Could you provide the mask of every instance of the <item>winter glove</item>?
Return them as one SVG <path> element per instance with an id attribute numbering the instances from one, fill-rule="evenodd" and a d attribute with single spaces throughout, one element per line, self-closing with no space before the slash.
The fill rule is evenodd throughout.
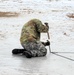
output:
<path id="1" fill-rule="evenodd" d="M 50 41 L 47 40 L 46 44 L 47 46 L 50 45 Z"/>
<path id="2" fill-rule="evenodd" d="M 43 23 L 49 28 L 49 26 L 47 22 Z"/>

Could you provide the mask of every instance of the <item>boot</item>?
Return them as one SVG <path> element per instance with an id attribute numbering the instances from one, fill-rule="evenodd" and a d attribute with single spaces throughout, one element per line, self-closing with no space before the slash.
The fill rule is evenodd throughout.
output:
<path id="1" fill-rule="evenodd" d="M 32 55 L 30 51 L 24 51 L 23 54 L 24 55 L 28 58 L 32 58 Z"/>
<path id="2" fill-rule="evenodd" d="M 19 54 L 25 52 L 23 51 L 27 51 L 24 49 L 13 49 L 12 52 L 14 54 Z"/>

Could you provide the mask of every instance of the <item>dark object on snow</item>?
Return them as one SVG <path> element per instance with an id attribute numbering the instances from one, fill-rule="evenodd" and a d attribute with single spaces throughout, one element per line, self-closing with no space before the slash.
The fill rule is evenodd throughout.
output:
<path id="1" fill-rule="evenodd" d="M 67 17 L 72 18 L 74 18 L 74 13 L 71 13 L 67 14 Z"/>
<path id="2" fill-rule="evenodd" d="M 13 49 L 12 52 L 14 54 L 19 54 L 24 52 L 26 50 L 24 49 Z"/>

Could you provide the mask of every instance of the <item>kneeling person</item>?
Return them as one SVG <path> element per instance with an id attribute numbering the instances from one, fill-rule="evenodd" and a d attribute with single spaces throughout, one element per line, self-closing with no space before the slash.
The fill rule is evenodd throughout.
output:
<path id="1" fill-rule="evenodd" d="M 47 53 L 47 49 L 44 47 L 50 45 L 50 42 L 49 41 L 45 42 L 41 42 L 40 39 L 40 33 L 44 32 L 44 33 L 48 32 L 49 28 L 49 26 L 45 23 L 47 25 L 43 25 L 41 21 L 37 19 L 33 19 L 29 21 L 23 26 L 20 39 L 21 44 L 24 49 L 15 49 L 11 52 L 14 54 L 24 53 L 22 54 L 24 55 L 28 58 L 34 57 L 38 57 L 45 56 Z"/>

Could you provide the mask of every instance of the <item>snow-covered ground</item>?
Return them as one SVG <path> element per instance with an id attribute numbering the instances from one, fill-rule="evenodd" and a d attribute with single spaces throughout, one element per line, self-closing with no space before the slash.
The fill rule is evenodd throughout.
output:
<path id="1" fill-rule="evenodd" d="M 66 15 L 73 13 L 74 13 L 74 0 L 40 0 L 0 0 L 0 75 L 74 75 L 74 25 L 74 18 L 70 18 Z M 22 27 L 26 22 L 34 18 L 40 19 L 44 24 L 44 22 L 48 22 L 49 24 L 50 29 L 49 29 L 51 45 L 51 51 L 54 52 L 59 52 L 61 53 L 57 53 L 63 56 L 67 57 L 67 58 L 62 57 L 52 54 L 49 53 L 49 47 L 47 47 L 48 51 L 47 55 L 46 57 L 42 57 L 36 58 L 28 59 L 23 56 L 19 55 L 12 55 L 11 51 L 15 48 L 22 48 L 21 44 L 20 46 L 20 40 L 19 42 Z M 47 33 L 43 33 L 40 40 L 45 41 L 49 38 L 47 38 Z M 73 59 L 73 60 L 67 59 L 68 58 L 69 58 Z M 66 52 L 67 53 L 62 53 L 62 52 Z"/>

